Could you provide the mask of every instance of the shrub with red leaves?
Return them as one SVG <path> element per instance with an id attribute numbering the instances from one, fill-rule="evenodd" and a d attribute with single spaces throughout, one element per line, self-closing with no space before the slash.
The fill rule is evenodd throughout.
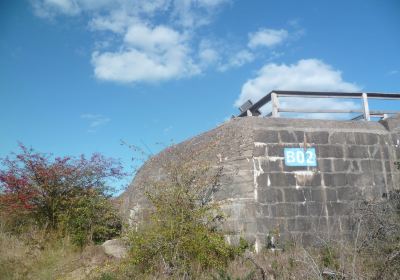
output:
<path id="1" fill-rule="evenodd" d="M 112 191 L 110 184 L 113 180 L 121 179 L 125 174 L 119 162 L 95 153 L 89 159 L 82 155 L 78 157 L 54 157 L 50 154 L 39 153 L 30 148 L 20 144 L 20 152 L 1 159 L 0 170 L 0 209 L 3 215 L 9 216 L 29 216 L 39 226 L 43 228 L 54 229 L 58 228 L 62 219 L 64 223 L 67 212 L 74 206 L 74 202 L 86 197 L 108 198 Z"/>

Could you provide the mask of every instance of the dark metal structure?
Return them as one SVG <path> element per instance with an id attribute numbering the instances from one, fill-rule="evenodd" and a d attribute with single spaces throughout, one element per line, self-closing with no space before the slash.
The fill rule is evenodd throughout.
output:
<path id="1" fill-rule="evenodd" d="M 286 91 L 274 90 L 253 104 L 250 100 L 246 101 L 240 108 L 241 113 L 237 117 L 254 116 L 261 115 L 260 108 L 271 102 L 272 106 L 272 112 L 266 115 L 268 117 L 279 117 L 281 112 L 288 113 L 353 113 L 360 114 L 352 119 L 357 120 L 362 119 L 367 121 L 371 120 L 371 117 L 376 117 L 384 119 L 391 115 L 400 113 L 400 105 L 398 110 L 391 111 L 387 110 L 370 110 L 368 101 L 369 99 L 392 100 L 396 100 L 400 101 L 400 94 L 398 93 L 354 92 L 319 92 L 297 91 Z M 324 98 L 347 99 L 358 99 L 362 101 L 362 107 L 358 110 L 317 109 L 282 108 L 279 104 L 279 97 L 290 97 L 313 98 Z"/>

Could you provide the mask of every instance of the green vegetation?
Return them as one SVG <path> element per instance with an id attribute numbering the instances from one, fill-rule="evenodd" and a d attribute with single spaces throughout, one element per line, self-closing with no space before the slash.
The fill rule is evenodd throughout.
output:
<path id="1" fill-rule="evenodd" d="M 241 242 L 240 246 L 232 246 L 226 242 L 221 227 L 224 217 L 217 203 L 212 200 L 212 196 L 219 186 L 219 178 L 222 172 L 221 168 L 213 167 L 207 162 L 197 161 L 188 158 L 188 154 L 193 157 L 193 153 L 182 154 L 171 148 L 165 158 L 173 158 L 174 161 L 160 159 L 158 164 L 163 174 L 160 178 L 147 180 L 143 186 L 145 195 L 151 209 L 144 222 L 140 224 L 138 229 L 131 229 L 127 234 L 128 243 L 130 248 L 129 257 L 126 261 L 126 266 L 132 271 L 130 276 L 140 279 L 143 275 L 152 273 L 166 275 L 173 278 L 186 277 L 192 278 L 199 272 L 224 270 L 232 260 L 243 252 L 246 246 Z"/>
<path id="2" fill-rule="evenodd" d="M 196 263 L 202 268 L 224 269 L 228 263 L 235 255 L 235 248 L 225 243 L 223 232 L 217 228 L 223 217 L 216 204 L 205 203 L 207 192 L 203 189 L 207 186 L 206 181 L 194 183 L 196 176 L 192 176 L 194 170 L 181 170 L 177 173 L 171 172 L 166 181 L 151 184 L 152 191 L 146 192 L 146 196 L 154 208 L 149 218 L 149 222 L 144 225 L 137 231 L 132 231 L 129 235 L 131 247 L 131 261 L 143 272 L 153 270 L 161 261 L 170 275 L 182 275 L 189 272 L 192 265 Z M 209 170 L 205 167 L 197 167 L 197 171 L 205 175 Z"/>

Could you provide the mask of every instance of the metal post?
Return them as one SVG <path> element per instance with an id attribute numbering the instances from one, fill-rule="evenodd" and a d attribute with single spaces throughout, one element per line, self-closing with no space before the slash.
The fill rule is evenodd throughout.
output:
<path id="1" fill-rule="evenodd" d="M 279 117 L 279 100 L 277 94 L 274 92 L 271 93 L 272 109 L 272 117 L 276 117 L 275 118 Z"/>
<path id="2" fill-rule="evenodd" d="M 366 121 L 370 121 L 370 114 L 368 100 L 367 93 L 362 93 L 363 108 L 364 114 L 364 120 Z"/>

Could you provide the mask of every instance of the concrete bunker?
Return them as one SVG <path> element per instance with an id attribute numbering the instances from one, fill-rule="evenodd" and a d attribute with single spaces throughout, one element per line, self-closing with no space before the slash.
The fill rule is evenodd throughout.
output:
<path id="1" fill-rule="evenodd" d="M 395 164 L 400 158 L 400 115 L 393 112 L 368 112 L 370 118 L 379 114 L 380 121 L 348 120 L 344 121 L 282 118 L 277 116 L 265 117 L 258 116 L 260 107 L 256 103 L 247 105 L 238 116 L 212 130 L 176 145 L 177 150 L 194 146 L 201 151 L 212 141 L 218 140 L 213 152 L 208 151 L 206 156 L 215 163 L 220 162 L 225 170 L 220 190 L 215 194 L 214 199 L 222 202 L 222 208 L 228 217 L 224 225 L 229 234 L 228 239 L 232 241 L 242 236 L 255 243 L 256 251 L 267 243 L 267 235 L 278 234 L 282 240 L 293 238 L 309 245 L 318 237 L 351 239 L 354 233 L 352 216 L 360 200 L 382 200 L 389 191 L 400 189 L 400 173 Z M 143 166 L 125 193 L 121 195 L 122 202 L 121 211 L 132 225 L 140 221 L 142 212 L 146 206 L 143 195 L 137 187 L 145 181 L 147 177 L 159 171 L 154 160 L 150 159 Z M 292 151 L 298 164 L 288 164 L 287 151 Z M 359 112 L 364 120 L 368 120 L 364 111 Z M 162 152 L 154 157 L 165 156 Z M 362 99 L 364 94 L 356 94 Z M 275 108 L 275 113 L 279 113 L 279 108 Z M 304 164 L 308 159 L 310 164 Z"/>

